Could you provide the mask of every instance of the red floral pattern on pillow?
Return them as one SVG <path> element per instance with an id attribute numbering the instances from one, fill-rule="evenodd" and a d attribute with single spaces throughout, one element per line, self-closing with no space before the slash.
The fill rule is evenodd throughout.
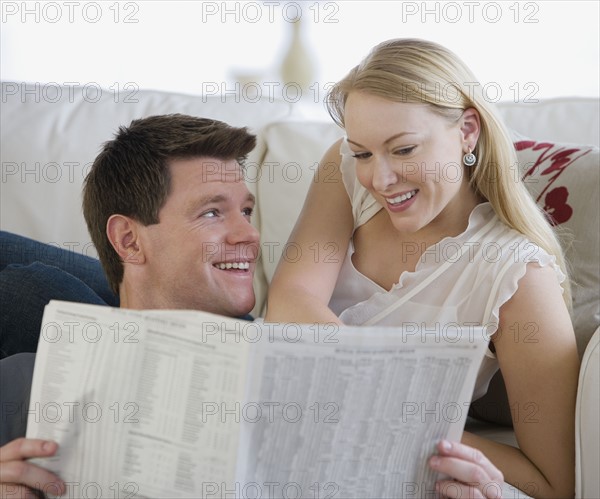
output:
<path id="1" fill-rule="evenodd" d="M 566 187 L 562 186 L 554 189 L 546 195 L 543 208 L 547 215 L 553 225 L 557 225 L 568 221 L 571 217 L 573 213 L 573 209 L 567 202 L 569 193 Z"/>
<path id="2" fill-rule="evenodd" d="M 529 140 L 515 142 L 514 146 L 517 152 L 528 150 L 541 152 L 534 160 L 527 163 L 528 169 L 522 174 L 522 180 L 527 182 L 527 178 L 535 175 L 547 181 L 546 186 L 536 195 L 536 202 L 542 206 L 552 225 L 558 225 L 567 222 L 573 214 L 573 208 L 568 204 L 569 190 L 565 185 L 549 190 L 552 185 L 568 167 L 584 156 L 591 152 L 592 148 L 566 147 L 547 142 L 537 142 Z M 543 202 L 539 201 L 543 198 Z"/>

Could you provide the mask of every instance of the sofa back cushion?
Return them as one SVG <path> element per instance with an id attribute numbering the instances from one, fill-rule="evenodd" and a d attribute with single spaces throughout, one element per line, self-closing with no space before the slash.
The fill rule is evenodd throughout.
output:
<path id="1" fill-rule="evenodd" d="M 97 255 L 87 231 L 81 210 L 81 191 L 84 178 L 104 142 L 112 139 L 119 126 L 127 126 L 132 120 L 153 115 L 179 113 L 217 119 L 235 126 L 247 126 L 255 133 L 268 122 L 284 118 L 291 112 L 291 105 L 287 102 L 263 99 L 257 102 L 241 99 L 237 95 L 219 96 L 196 96 L 155 91 L 139 91 L 133 88 L 118 92 L 93 86 L 81 87 L 60 86 L 52 84 L 2 82 L 1 142 L 0 157 L 2 164 L 2 194 L 0 202 L 0 225 L 2 229 L 91 256 Z M 265 152 L 263 143 L 259 140 L 259 146 L 252 152 L 249 162 L 260 163 Z"/>

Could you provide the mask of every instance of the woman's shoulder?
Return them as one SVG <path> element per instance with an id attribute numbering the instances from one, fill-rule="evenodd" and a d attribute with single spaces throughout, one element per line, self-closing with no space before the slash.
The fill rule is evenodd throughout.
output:
<path id="1" fill-rule="evenodd" d="M 347 147 L 346 139 L 343 137 L 333 142 L 325 152 L 323 156 L 323 162 L 328 161 L 337 163 L 338 165 L 341 163 L 342 157 L 344 151 L 344 143 Z"/>
<path id="2" fill-rule="evenodd" d="M 505 292 L 509 296 L 515 292 L 521 279 L 529 267 L 533 266 L 552 269 L 557 283 L 562 284 L 566 277 L 558 263 L 557 258 L 526 235 L 504 223 L 488 201 L 475 206 L 470 215 L 467 229 L 459 236 L 442 240 L 431 257 L 424 264 L 434 267 L 439 258 L 455 260 L 462 263 L 456 266 L 456 271 L 474 275 L 480 284 L 486 282 L 495 287 L 505 287 Z M 457 252 L 455 257 L 453 251 Z"/>
<path id="3" fill-rule="evenodd" d="M 508 258 L 516 263 L 529 264 L 527 263 L 537 262 L 543 267 L 550 265 L 555 268 L 561 274 L 560 267 L 558 266 L 556 256 L 551 254 L 531 238 L 502 221 L 490 203 L 487 202 L 475 207 L 480 209 L 482 219 L 489 220 L 494 224 L 495 230 L 490 233 L 489 240 L 485 242 L 488 247 L 495 246 L 503 254 L 498 256 L 498 261 Z M 476 213 L 474 209 L 472 216 Z"/>

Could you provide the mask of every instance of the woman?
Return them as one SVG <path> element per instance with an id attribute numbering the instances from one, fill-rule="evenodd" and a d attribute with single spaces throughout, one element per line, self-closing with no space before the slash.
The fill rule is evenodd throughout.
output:
<path id="1" fill-rule="evenodd" d="M 484 99 L 473 75 L 455 55 L 439 45 L 421 40 L 401 39 L 382 43 L 329 92 L 327 106 L 334 120 L 345 129 L 346 138 L 333 145 L 325 155 L 289 241 L 302 248 L 300 262 L 281 261 L 270 288 L 266 321 L 333 322 L 357 325 L 401 325 L 405 321 L 429 326 L 451 322 L 484 324 L 493 334 L 478 376 L 473 399 L 483 395 L 493 374 L 500 367 L 507 387 L 519 449 L 464 433 L 462 443 L 432 459 L 431 465 L 461 482 L 461 497 L 480 497 L 496 489 L 485 484 L 503 479 L 537 497 L 569 497 L 574 492 L 574 411 L 579 360 L 569 314 L 570 292 L 562 250 L 547 220 L 520 181 L 515 152 L 505 129 Z M 339 258 L 314 261 L 314 243 L 339 247 Z M 453 497 L 458 487 L 441 482 L 442 490 Z"/>

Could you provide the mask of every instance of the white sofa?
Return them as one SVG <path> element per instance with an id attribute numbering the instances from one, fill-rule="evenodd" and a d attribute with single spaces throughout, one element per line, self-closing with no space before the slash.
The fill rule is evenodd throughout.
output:
<path id="1" fill-rule="evenodd" d="M 175 94 L 152 91 L 116 94 L 109 90 L 91 96 L 82 89 L 8 82 L 3 82 L 0 119 L 2 168 L 0 228 L 96 257 L 81 212 L 81 183 L 102 143 L 111 138 L 119 125 L 127 125 L 133 119 L 156 114 L 183 113 L 219 119 L 238 126 L 249 126 L 258 136 L 258 145 L 247 161 L 248 186 L 258 198 L 254 222 L 262 231 L 262 256 L 256 275 L 257 305 L 253 314 L 261 315 L 268 285 L 299 211 L 316 166 L 326 148 L 344 133 L 327 118 L 310 119 L 314 106 L 267 100 L 251 102 L 232 95 L 223 98 Z M 570 241 L 567 256 L 572 266 L 575 303 L 573 317 L 580 354 L 583 358 L 577 404 L 577 497 L 600 498 L 599 373 L 600 278 L 598 218 L 600 214 L 598 147 L 599 143 L 599 100 L 583 98 L 563 98 L 537 103 L 500 103 L 499 108 L 511 130 L 531 139 L 519 138 L 519 167 L 522 173 L 533 170 L 526 180 L 531 192 L 563 222 L 557 227 L 565 241 Z M 505 433 L 489 426 L 480 430 L 498 438 L 506 438 Z"/>

